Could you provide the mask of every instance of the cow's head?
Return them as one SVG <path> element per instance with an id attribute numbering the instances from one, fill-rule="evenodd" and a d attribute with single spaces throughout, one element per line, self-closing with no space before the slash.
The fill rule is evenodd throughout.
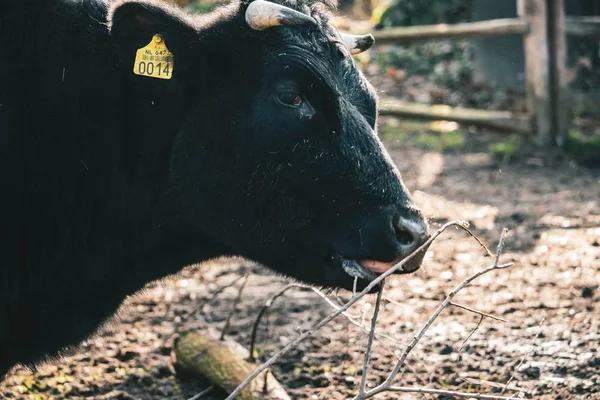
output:
<path id="1" fill-rule="evenodd" d="M 158 4 L 134 2 L 120 3 L 112 9 L 112 34 L 129 59 L 124 63 L 130 68 L 136 48 L 142 47 L 157 33 L 162 35 L 176 58 L 172 81 L 156 83 L 167 87 L 169 93 L 186 99 L 171 153 L 170 190 L 177 196 L 184 218 L 211 239 L 236 254 L 256 260 L 281 273 L 319 285 L 352 288 L 355 274 L 361 277 L 359 287 L 412 252 L 428 238 L 428 227 L 422 215 L 414 206 L 397 170 L 377 136 L 377 100 L 374 90 L 357 68 L 351 55 L 367 49 L 374 43 L 371 35 L 355 37 L 342 35 L 332 24 L 324 3 L 304 0 L 286 0 L 278 4 L 257 0 L 253 2 L 234 3 L 207 16 L 190 16 Z M 403 268 L 407 273 L 419 269 L 421 255 Z M 153 79 L 131 76 L 142 84 Z"/>

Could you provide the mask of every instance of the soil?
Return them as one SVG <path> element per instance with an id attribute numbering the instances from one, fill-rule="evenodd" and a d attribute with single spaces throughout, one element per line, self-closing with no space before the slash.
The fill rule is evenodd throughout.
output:
<path id="1" fill-rule="evenodd" d="M 407 365 L 394 384 L 451 390 L 500 394 L 505 383 L 512 382 L 504 394 L 540 399 L 600 399 L 600 170 L 585 169 L 562 157 L 527 152 L 506 162 L 486 153 L 487 145 L 503 137 L 479 132 L 468 137 L 463 147 L 440 151 L 405 144 L 387 135 L 386 145 L 418 203 L 431 218 L 433 228 L 452 219 L 467 220 L 475 233 L 493 248 L 503 227 L 511 229 L 501 262 L 516 262 L 514 267 L 483 276 L 454 298 L 456 302 L 507 320 L 503 322 L 484 318 L 476 330 L 480 316 L 455 306 L 445 310 L 411 354 Z M 128 299 L 119 316 L 72 355 L 42 365 L 35 371 L 16 369 L 0 390 L 1 399 L 187 399 L 211 385 L 205 381 L 177 375 L 170 358 L 175 333 L 187 329 L 222 328 L 237 295 L 237 286 L 229 287 L 216 296 L 210 294 L 248 272 L 250 276 L 228 333 L 230 337 L 248 346 L 251 325 L 261 305 L 288 282 L 260 266 L 242 259 L 226 259 L 188 268 L 174 278 L 149 285 L 145 291 Z M 368 381 L 370 388 L 384 380 L 398 355 L 451 289 L 472 273 L 493 263 L 476 242 L 458 229 L 450 229 L 435 241 L 427 254 L 425 266 L 414 274 L 388 278 L 377 332 L 390 338 L 375 341 Z M 342 317 L 332 322 L 279 361 L 273 371 L 294 399 L 349 399 L 357 392 L 367 337 L 365 332 Z M 331 308 L 312 292 L 292 290 L 276 301 L 259 331 L 258 346 L 263 359 L 329 313 Z M 349 311 L 368 327 L 374 303 L 374 295 L 359 303 Z M 378 399 L 451 397 L 390 393 L 378 395 Z M 215 390 L 204 399 L 222 399 L 224 394 Z M 339 298 L 348 298 L 350 293 L 339 291 Z"/>

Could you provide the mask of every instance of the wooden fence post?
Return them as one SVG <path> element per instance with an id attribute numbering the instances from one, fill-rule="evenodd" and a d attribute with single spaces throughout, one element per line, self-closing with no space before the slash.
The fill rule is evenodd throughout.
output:
<path id="1" fill-rule="evenodd" d="M 555 142 L 553 136 L 553 109 L 550 97 L 552 93 L 551 88 L 551 66 L 552 62 L 548 42 L 548 33 L 549 17 L 548 2 L 553 0 L 518 0 L 518 15 L 530 24 L 530 32 L 524 36 L 525 66 L 528 111 L 534 116 L 534 124 L 535 140 L 538 145 L 546 147 L 552 146 Z"/>
<path id="2" fill-rule="evenodd" d="M 371 18 L 372 9 L 372 5 L 371 0 L 353 0 L 353 15 L 355 18 L 366 19 Z"/>
<path id="3" fill-rule="evenodd" d="M 571 102 L 568 84 L 567 71 L 566 27 L 565 8 L 565 0 L 550 0 L 551 4 L 550 13 L 551 17 L 550 22 L 550 51 L 552 62 L 552 99 L 554 119 L 554 131 L 556 144 L 560 147 L 563 147 L 568 134 L 569 127 L 570 107 Z"/>

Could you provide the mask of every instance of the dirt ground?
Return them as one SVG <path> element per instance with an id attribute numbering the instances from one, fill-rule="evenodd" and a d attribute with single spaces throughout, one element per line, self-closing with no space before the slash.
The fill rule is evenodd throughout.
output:
<path id="1" fill-rule="evenodd" d="M 548 159 L 530 152 L 506 163 L 486 153 L 487 145 L 504 137 L 473 132 L 465 137 L 465 146 L 441 152 L 409 144 L 386 134 L 386 144 L 414 196 L 431 220 L 434 228 L 451 219 L 468 220 L 475 233 L 493 248 L 503 226 L 511 230 L 501 262 L 515 261 L 515 267 L 486 275 L 458 295 L 454 301 L 507 320 L 503 322 L 486 319 L 465 343 L 481 317 L 455 306 L 446 310 L 418 345 L 395 384 L 464 391 L 500 394 L 499 385 L 511 380 L 511 388 L 504 393 L 536 399 L 600 399 L 600 170 L 585 169 L 566 159 Z M 251 324 L 259 307 L 288 281 L 249 261 L 222 260 L 191 268 L 170 280 L 150 285 L 144 292 L 130 298 L 117 319 L 96 336 L 84 343 L 79 353 L 40 366 L 37 371 L 16 370 L 0 391 L 1 399 L 187 399 L 210 385 L 206 382 L 175 375 L 170 356 L 175 332 L 183 329 L 222 328 L 238 290 L 232 286 L 213 298 L 211 293 L 247 271 L 251 273 L 228 335 L 246 346 L 249 342 Z M 425 268 L 411 275 L 389 278 L 377 331 L 391 338 L 375 342 L 368 382 L 371 387 L 383 381 L 403 347 L 432 313 L 447 293 L 467 276 L 492 263 L 475 241 L 453 228 L 435 241 L 428 252 Z M 273 371 L 294 399 L 347 399 L 356 394 L 367 336 L 364 331 L 340 317 L 281 359 Z M 313 292 L 291 291 L 277 301 L 269 314 L 269 323 L 259 329 L 259 350 L 264 358 L 330 312 L 329 307 Z M 368 326 L 373 308 L 373 296 L 351 308 L 351 313 Z M 377 399 L 440 397 L 414 394 L 380 394 Z M 205 399 L 223 399 L 222 393 L 214 392 Z M 349 298 L 348 292 L 337 293 L 342 298 Z"/>

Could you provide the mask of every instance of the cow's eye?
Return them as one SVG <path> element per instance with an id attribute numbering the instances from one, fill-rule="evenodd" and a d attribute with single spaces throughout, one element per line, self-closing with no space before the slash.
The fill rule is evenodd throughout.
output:
<path id="1" fill-rule="evenodd" d="M 301 95 L 296 92 L 283 92 L 278 95 L 278 100 L 284 105 L 297 107 L 303 105 L 304 101 Z"/>

